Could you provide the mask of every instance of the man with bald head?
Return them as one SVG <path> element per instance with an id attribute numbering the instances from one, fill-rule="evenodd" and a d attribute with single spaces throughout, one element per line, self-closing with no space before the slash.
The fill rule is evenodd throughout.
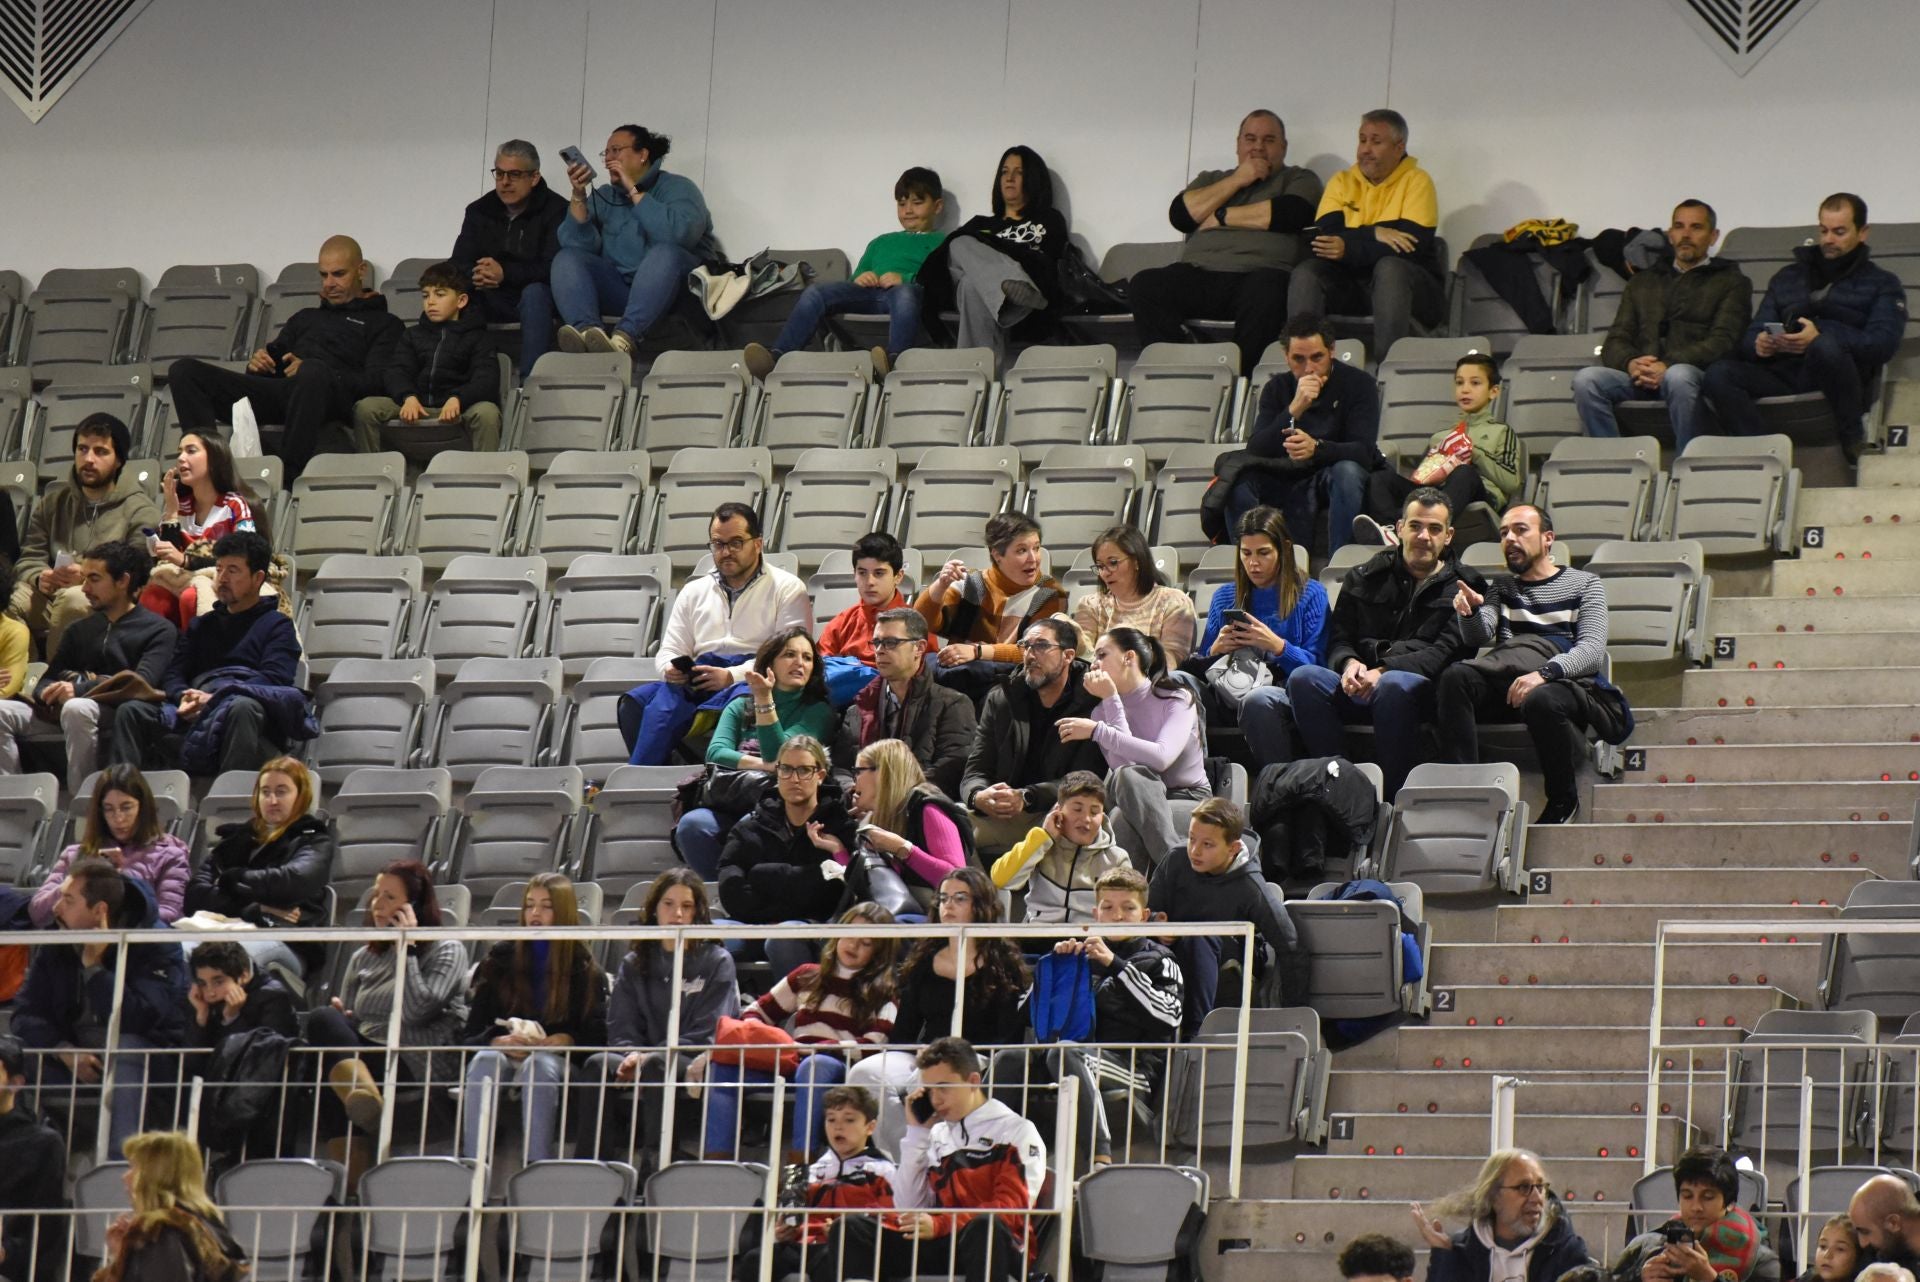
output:
<path id="1" fill-rule="evenodd" d="M 385 297 L 363 287 L 364 264 L 360 246 L 349 236 L 333 236 L 322 245 L 318 260 L 319 304 L 296 312 L 273 339 L 252 354 L 244 372 L 234 372 L 195 358 L 176 361 L 168 369 L 176 416 L 183 430 L 200 430 L 231 421 L 233 403 L 244 398 L 250 402 L 257 422 L 284 425 L 280 450 L 289 487 L 317 450 L 320 435 L 328 423 L 350 423 L 354 401 L 383 392 L 385 371 L 404 326 L 388 312 Z"/>
<path id="2" fill-rule="evenodd" d="M 1903 1178 L 1889 1174 L 1875 1176 L 1864 1183 L 1851 1200 L 1849 1215 L 1862 1244 L 1874 1251 L 1876 1260 L 1898 1264 L 1911 1269 L 1920 1266 L 1920 1201 Z"/>

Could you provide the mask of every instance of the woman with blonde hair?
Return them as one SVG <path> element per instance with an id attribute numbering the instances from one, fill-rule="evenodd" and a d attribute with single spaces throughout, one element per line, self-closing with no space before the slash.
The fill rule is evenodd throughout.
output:
<path id="1" fill-rule="evenodd" d="M 971 825 L 963 811 L 926 780 L 922 767 L 905 741 L 883 738 L 858 752 L 853 771 L 852 812 L 860 822 L 856 834 L 856 852 L 881 860 L 904 881 L 914 903 L 888 905 L 900 918 L 923 921 L 934 904 L 935 891 L 946 874 L 975 862 Z M 862 898 L 879 898 L 859 883 L 866 879 L 854 874 L 855 895 Z M 848 863 L 854 855 L 843 849 L 832 854 L 839 863 Z"/>
<path id="2" fill-rule="evenodd" d="M 94 1282 L 233 1282 L 249 1272 L 246 1254 L 227 1228 L 222 1213 L 206 1193 L 204 1156 L 189 1134 L 174 1132 L 144 1132 L 128 1138 L 123 1149 L 129 1166 L 123 1178 L 133 1208 L 107 1229 L 108 1260 L 93 1275 Z"/>
<path id="3" fill-rule="evenodd" d="M 308 768 L 294 757 L 280 756 L 266 762 L 257 774 L 252 803 L 253 817 L 246 823 L 225 825 L 218 830 L 219 840 L 192 878 L 185 901 L 188 913 L 210 911 L 263 928 L 240 937 L 258 972 L 277 965 L 299 979 L 324 962 L 325 946 L 317 942 L 289 945 L 267 935 L 275 926 L 327 927 L 327 893 L 337 844 L 329 824 L 311 813 L 318 788 Z"/>
<path id="4" fill-rule="evenodd" d="M 1554 1282 L 1569 1270 L 1589 1262 L 1589 1253 L 1553 1192 L 1537 1155 L 1518 1148 L 1497 1151 L 1487 1158 L 1473 1184 L 1441 1199 L 1428 1211 L 1416 1202 L 1411 1209 L 1417 1228 L 1430 1249 L 1427 1282 L 1502 1282 L 1523 1277 L 1527 1282 Z M 1467 1220 L 1466 1226 L 1449 1236 L 1440 1217 Z"/>

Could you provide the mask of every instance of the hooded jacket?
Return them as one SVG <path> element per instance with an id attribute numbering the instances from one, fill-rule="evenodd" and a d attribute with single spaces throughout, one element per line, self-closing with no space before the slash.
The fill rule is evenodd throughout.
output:
<path id="1" fill-rule="evenodd" d="M 958 791 L 977 722 L 972 704 L 963 692 L 937 684 L 924 662 L 910 683 L 891 736 L 906 742 L 929 781 L 950 797 Z M 859 750 L 882 738 L 886 680 L 879 676 L 862 688 L 844 714 L 833 752 L 835 768 L 849 771 Z"/>
<path id="2" fill-rule="evenodd" d="M 219 668 L 245 668 L 257 674 L 259 684 L 293 687 L 301 650 L 293 621 L 278 610 L 275 598 L 262 597 L 250 608 L 235 614 L 223 603 L 194 620 L 176 647 L 165 678 L 165 691 L 170 702 L 177 703 L 183 693 Z"/>
<path id="3" fill-rule="evenodd" d="M 1485 582 L 1477 572 L 1446 555 L 1427 579 L 1416 582 L 1406 570 L 1401 548 L 1387 548 L 1345 574 L 1329 627 L 1326 666 L 1337 674 L 1343 672 L 1348 661 L 1356 658 L 1366 665 L 1436 679 L 1448 663 L 1471 653 L 1452 603 L 1456 585 L 1461 580 L 1484 592 Z"/>
<path id="4" fill-rule="evenodd" d="M 141 878 L 152 888 L 161 921 L 170 925 L 182 915 L 191 874 L 191 851 L 181 839 L 163 831 L 158 838 L 146 846 L 122 846 L 119 866 L 125 874 Z M 29 913 L 34 926 L 45 927 L 53 924 L 53 909 L 71 864 L 80 857 L 80 845 L 74 844 L 65 848 L 39 889 L 35 891 L 29 907 Z"/>
<path id="5" fill-rule="evenodd" d="M 559 248 L 557 232 L 561 221 L 567 217 L 568 200 L 550 187 L 543 178 L 535 184 L 520 214 L 511 214 L 497 192 L 487 192 L 465 208 L 462 227 L 452 251 L 451 260 L 469 275 L 480 258 L 490 258 L 501 264 L 502 289 L 516 294 L 530 284 L 548 282 L 552 260 Z"/>
<path id="6" fill-rule="evenodd" d="M 971 1208 L 964 1212 L 934 1215 L 934 1241 L 959 1232 L 981 1211 L 1001 1210 L 1024 1213 L 1036 1205 L 1047 1172 L 1045 1143 L 1034 1124 L 991 1097 L 958 1122 L 938 1121 L 929 1126 L 910 1125 L 905 1132 L 895 1188 L 895 1205 L 903 1209 Z M 1001 1221 L 1030 1255 L 1037 1249 L 1038 1233 L 1030 1233 L 1026 1214 L 1014 1214 Z"/>
<path id="7" fill-rule="evenodd" d="M 822 922 L 832 915 L 842 896 L 843 884 L 823 877 L 820 864 L 832 858 L 811 843 L 804 827 L 796 828 L 788 822 L 784 802 L 776 788 L 730 831 L 722 851 L 718 874 L 719 899 L 729 917 L 747 924 L 768 924 L 797 919 Z M 813 816 L 850 851 L 856 842 L 855 825 L 835 784 L 823 783 Z"/>
<path id="8" fill-rule="evenodd" d="M 425 406 L 439 406 L 457 397 L 463 411 L 481 403 L 498 403 L 500 399 L 498 362 L 494 343 L 479 309 L 471 307 L 449 321 L 436 322 L 423 318 L 406 330 L 395 345 L 384 375 L 385 395 L 402 403 L 410 396 L 417 396 Z"/>
<path id="9" fill-rule="evenodd" d="M 287 354 L 324 365 L 333 371 L 343 391 L 355 399 L 378 394 L 393 350 L 403 334 L 403 322 L 389 313 L 386 298 L 378 293 L 365 293 L 340 304 L 324 303 L 297 311 L 265 347 L 277 366 Z"/>
<path id="10" fill-rule="evenodd" d="M 1026 891 L 1026 919 L 1030 922 L 1091 922 L 1094 918 L 1097 881 L 1109 871 L 1132 866 L 1128 852 L 1114 844 L 1110 829 L 1103 825 L 1093 841 L 1083 846 L 1051 838 L 1043 827 L 1032 828 L 1027 837 L 995 861 L 990 872 L 995 885 L 1005 889 Z"/>
<path id="11" fill-rule="evenodd" d="M 672 994 L 672 956 L 649 942 L 643 945 L 653 951 L 644 972 L 635 951 L 625 955 L 613 987 L 606 1017 L 609 1046 L 650 1048 L 666 1045 Z M 712 1044 L 720 1016 L 739 1017 L 740 1005 L 733 956 L 715 940 L 690 945 L 683 963 L 679 1039 L 680 1044 L 698 1046 Z"/>
<path id="12" fill-rule="evenodd" d="M 11 1031 L 27 1048 L 52 1049 L 69 1045 L 88 1008 L 104 1026 L 113 1008 L 117 945 L 108 946 L 97 969 L 83 969 L 79 946 L 53 945 L 36 948 L 14 1013 Z M 186 1040 L 188 978 L 183 950 L 177 942 L 137 943 L 128 947 L 126 982 L 120 1006 L 121 1032 L 142 1038 L 156 1047 L 181 1046 Z M 115 927 L 152 929 L 162 927 L 152 889 L 139 877 L 126 877 L 127 892 Z"/>
<path id="13" fill-rule="evenodd" d="M 1175 922 L 1251 922 L 1274 955 L 1279 974 L 1283 1003 L 1291 1005 L 1303 1003 L 1308 991 L 1310 961 L 1289 914 L 1285 911 L 1280 890 L 1267 881 L 1260 871 L 1257 858 L 1243 846 L 1222 871 L 1203 875 L 1194 869 L 1183 843 L 1162 860 L 1149 885 L 1149 910 Z"/>
<path id="14" fill-rule="evenodd" d="M 1590 1263 L 1586 1244 L 1573 1229 L 1559 1198 L 1549 1194 L 1551 1221 L 1522 1247 L 1527 1250 L 1526 1282 L 1553 1282 L 1570 1269 Z M 1491 1233 L 1485 1222 L 1477 1222 L 1453 1233 L 1451 1249 L 1429 1252 L 1426 1282 L 1485 1282 L 1491 1275 L 1493 1252 L 1498 1249 L 1492 1242 Z"/>
<path id="15" fill-rule="evenodd" d="M 1821 297 L 1814 297 L 1823 275 L 1816 264 L 1820 254 L 1816 246 L 1801 246 L 1794 251 L 1794 260 L 1773 276 L 1758 309 L 1739 344 L 1739 355 L 1756 360 L 1755 342 L 1767 323 L 1778 322 L 1793 330 L 1802 318 L 1811 318 L 1822 335 L 1839 343 L 1865 372 L 1879 369 L 1898 351 L 1907 319 L 1906 292 L 1898 276 L 1870 262 L 1870 248 L 1863 243 L 1826 283 Z"/>
<path id="16" fill-rule="evenodd" d="M 178 626 L 156 613 L 137 604 L 117 622 L 96 610 L 66 629 L 37 690 L 53 682 L 72 682 L 76 697 L 85 697 L 103 679 L 123 671 L 133 671 L 154 688 L 160 687 L 182 633 Z"/>
<path id="17" fill-rule="evenodd" d="M 970 808 L 974 794 L 999 781 L 1024 791 L 1026 813 L 1041 813 L 1052 806 L 1059 779 L 1076 770 L 1087 770 L 1103 777 L 1108 769 L 1104 754 L 1091 739 L 1064 744 L 1054 735 L 1045 746 L 1038 778 L 1022 778 L 1033 721 L 1040 708 L 1038 696 L 1025 682 L 1023 673 L 1018 669 L 987 694 L 963 774 L 958 800 Z M 1069 663 L 1060 716 L 1090 719 L 1098 701 L 1084 689 L 1083 679 L 1089 664 L 1076 658 Z"/>
<path id="18" fill-rule="evenodd" d="M 32 510 L 25 539 L 15 569 L 15 583 L 30 582 L 50 566 L 59 550 L 77 556 L 99 543 L 120 542 L 144 545 L 144 528 L 158 529 L 162 518 L 155 498 L 144 489 L 136 475 L 127 469 L 124 464 L 108 496 L 97 503 L 87 498 L 76 473 L 52 486 Z"/>
<path id="19" fill-rule="evenodd" d="M 1732 354 L 1751 311 L 1751 284 L 1734 261 L 1712 257 L 1681 273 L 1666 261 L 1634 273 L 1622 294 L 1618 311 L 1602 345 L 1601 364 L 1623 372 L 1630 361 L 1645 355 L 1654 355 L 1667 363 L 1702 367 Z"/>
<path id="20" fill-rule="evenodd" d="M 221 826 L 219 840 L 195 873 L 186 898 L 189 912 L 207 910 L 248 921 L 268 930 L 287 924 L 261 911 L 261 904 L 284 910 L 298 910 L 300 925 L 327 925 L 327 892 L 336 846 L 334 834 L 327 823 L 312 814 L 299 816 L 271 842 L 259 845 L 249 822 Z M 299 943 L 289 945 L 311 971 L 325 962 L 325 944 Z"/>

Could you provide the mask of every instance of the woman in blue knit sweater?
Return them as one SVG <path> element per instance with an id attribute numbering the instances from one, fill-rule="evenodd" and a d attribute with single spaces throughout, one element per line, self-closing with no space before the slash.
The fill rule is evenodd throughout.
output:
<path id="1" fill-rule="evenodd" d="M 1244 513 L 1234 530 L 1239 548 L 1234 584 L 1218 587 L 1209 606 L 1207 621 L 1194 666 L 1210 665 L 1221 656 L 1240 650 L 1254 650 L 1273 671 L 1274 683 L 1252 691 L 1237 708 L 1209 691 L 1210 710 L 1216 723 L 1235 724 L 1246 709 L 1260 702 L 1285 701 L 1285 677 L 1298 666 L 1321 663 L 1329 603 L 1323 586 L 1300 570 L 1284 518 L 1278 509 L 1264 505 Z"/>

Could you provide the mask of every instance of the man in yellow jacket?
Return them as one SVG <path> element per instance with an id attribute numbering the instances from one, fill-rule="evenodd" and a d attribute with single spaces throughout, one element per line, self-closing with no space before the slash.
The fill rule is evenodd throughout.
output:
<path id="1" fill-rule="evenodd" d="M 1290 276 L 1288 314 L 1372 314 L 1374 324 L 1372 355 L 1382 359 L 1396 340 L 1412 332 L 1415 321 L 1428 326 L 1440 323 L 1445 309 L 1444 269 L 1436 247 L 1437 199 L 1431 178 L 1407 152 L 1407 125 L 1403 116 L 1391 109 L 1376 109 L 1361 117 L 1355 165 L 1335 176 L 1322 194 L 1309 248 L 1312 254 Z"/>

